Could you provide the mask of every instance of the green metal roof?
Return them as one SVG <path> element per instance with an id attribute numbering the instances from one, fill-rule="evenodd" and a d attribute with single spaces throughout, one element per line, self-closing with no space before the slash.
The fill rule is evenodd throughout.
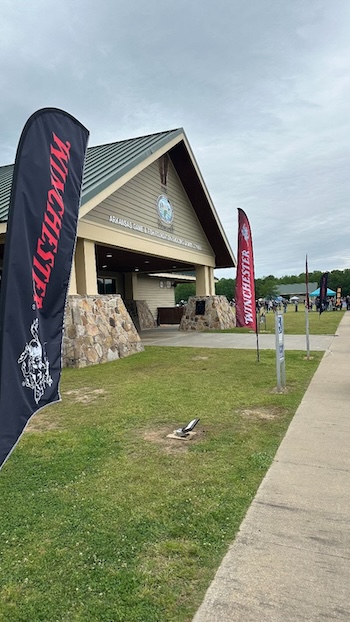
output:
<path id="1" fill-rule="evenodd" d="M 87 153 L 84 171 L 82 191 L 82 205 L 88 201 L 155 152 L 168 143 L 177 136 L 183 133 L 183 128 L 177 129 L 99 146 L 88 148 Z"/>
<path id="2" fill-rule="evenodd" d="M 281 284 L 276 287 L 277 291 L 281 296 L 304 295 L 306 295 L 306 283 L 294 283 L 292 284 Z M 309 283 L 309 287 L 308 289 L 310 293 L 317 287 L 317 283 Z"/>
<path id="3" fill-rule="evenodd" d="M 9 165 L 0 167 L 0 221 L 7 221 L 12 181 L 13 171 L 14 165 Z"/>
<path id="4" fill-rule="evenodd" d="M 97 194 L 113 183 L 119 178 L 176 137 L 185 132 L 181 128 L 176 129 L 140 137 L 88 148 L 85 163 L 83 179 L 81 204 L 83 205 Z M 0 166 L 0 222 L 7 222 L 8 215 L 12 178 L 14 165 Z"/>
<path id="5" fill-rule="evenodd" d="M 207 237 L 215 255 L 216 268 L 234 267 L 236 262 L 228 241 L 196 163 L 188 145 L 183 128 L 178 128 L 163 132 L 103 145 L 88 148 L 86 158 L 83 178 L 81 202 L 82 206 L 102 191 L 110 186 L 124 175 L 135 168 L 149 157 L 162 149 L 171 151 L 171 160 Z M 12 178 L 14 166 L 0 166 L 0 222 L 6 222 L 8 217 Z"/>

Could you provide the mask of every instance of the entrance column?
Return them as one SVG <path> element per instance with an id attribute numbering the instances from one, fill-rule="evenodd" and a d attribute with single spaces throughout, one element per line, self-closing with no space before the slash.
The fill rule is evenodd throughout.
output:
<path id="1" fill-rule="evenodd" d="M 131 301 L 132 300 L 137 300 L 138 296 L 137 295 L 137 273 L 133 272 L 130 272 L 125 274 L 125 300 Z"/>
<path id="2" fill-rule="evenodd" d="M 208 277 L 209 281 L 210 293 L 209 295 L 215 295 L 215 285 L 214 274 L 214 270 L 212 267 L 208 267 Z"/>
<path id="3" fill-rule="evenodd" d="M 78 238 L 76 247 L 75 258 L 76 279 L 77 293 L 81 295 L 97 295 L 97 272 L 96 267 L 95 244 L 93 241 L 81 238 Z"/>
<path id="4" fill-rule="evenodd" d="M 206 266 L 196 266 L 196 296 L 204 296 L 215 295 L 214 271 L 212 267 Z"/>
<path id="5" fill-rule="evenodd" d="M 71 295 L 76 295 L 77 293 L 76 273 L 75 262 L 75 253 L 74 253 L 71 270 L 71 273 L 69 283 L 69 290 L 68 294 Z"/>

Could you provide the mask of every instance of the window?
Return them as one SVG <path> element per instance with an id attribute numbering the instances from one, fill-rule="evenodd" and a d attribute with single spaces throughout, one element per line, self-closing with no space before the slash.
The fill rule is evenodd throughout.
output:
<path id="1" fill-rule="evenodd" d="M 101 294 L 116 294 L 116 279 L 114 278 L 99 278 L 97 279 L 98 289 L 98 293 Z"/>

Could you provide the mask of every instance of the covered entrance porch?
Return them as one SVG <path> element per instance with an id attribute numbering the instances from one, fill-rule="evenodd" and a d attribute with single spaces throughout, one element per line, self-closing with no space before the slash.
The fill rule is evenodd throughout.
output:
<path id="1" fill-rule="evenodd" d="M 98 294 L 120 294 L 126 305 L 140 301 L 146 302 L 156 323 L 159 308 L 175 308 L 175 296 L 174 289 L 177 283 L 191 281 L 196 283 L 196 296 L 209 296 L 215 294 L 214 274 L 214 266 L 202 265 L 186 260 L 179 260 L 173 257 L 158 256 L 152 253 L 145 254 L 110 245 L 100 244 L 87 239 L 78 238 L 71 276 L 69 294 L 94 296 Z"/>

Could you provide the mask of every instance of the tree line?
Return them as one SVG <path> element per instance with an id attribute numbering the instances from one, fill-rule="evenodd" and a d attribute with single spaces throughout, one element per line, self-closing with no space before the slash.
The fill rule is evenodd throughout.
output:
<path id="1" fill-rule="evenodd" d="M 256 298 L 267 298 L 276 296 L 278 292 L 278 287 L 281 285 L 296 283 L 305 283 L 306 279 L 306 275 L 304 271 L 298 275 L 286 275 L 279 278 L 271 275 L 255 280 L 255 288 Z M 328 277 L 328 287 L 335 291 L 339 287 L 341 288 L 342 296 L 350 295 L 350 268 L 343 270 L 334 270 L 329 272 Z M 231 278 L 228 279 L 222 278 L 215 283 L 215 291 L 216 295 L 225 295 L 229 301 L 235 298 L 235 288 L 236 280 Z M 195 295 L 195 283 L 181 283 L 176 286 L 175 291 L 175 301 L 178 305 L 182 300 L 187 301 L 189 297 Z M 309 273 L 309 282 L 316 282 L 319 287 L 322 271 L 314 271 Z"/>

